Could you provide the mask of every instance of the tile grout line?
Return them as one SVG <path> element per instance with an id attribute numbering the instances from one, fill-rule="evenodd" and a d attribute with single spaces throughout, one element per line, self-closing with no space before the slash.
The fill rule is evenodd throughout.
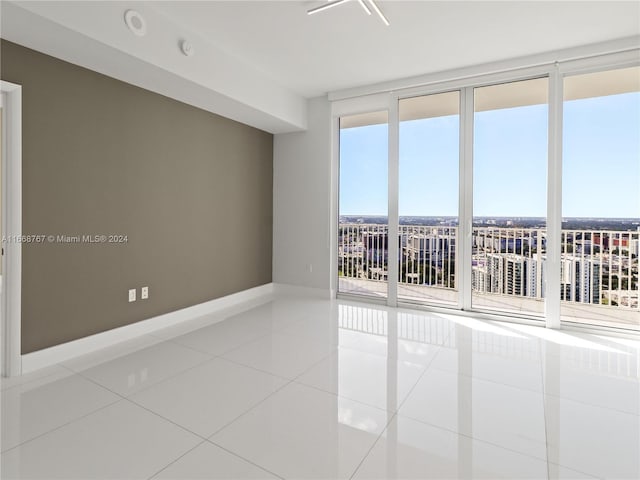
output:
<path id="1" fill-rule="evenodd" d="M 152 414 L 172 424 L 189 433 L 194 435 L 202 440 L 206 440 L 206 438 L 197 433 L 192 431 L 184 426 L 179 424 L 136 402 L 128 397 L 123 395 L 104 386 L 92 379 L 84 376 L 78 373 L 79 376 L 92 383 L 106 390 L 119 397 L 121 397 L 116 401 L 111 403 L 110 405 L 123 401 L 123 400 Z"/>
<path id="2" fill-rule="evenodd" d="M 368 457 L 373 449 L 387 430 L 393 420 L 398 417 L 400 409 L 405 402 L 409 397 L 428 370 L 435 359 L 442 349 L 443 345 L 439 345 L 435 353 L 423 370 L 418 378 L 403 400 L 398 406 L 395 412 L 393 412 L 381 432 L 358 464 L 348 479 L 352 480 L 356 474 Z M 443 338 L 445 342 L 450 336 L 450 334 Z"/>
<path id="3" fill-rule="evenodd" d="M 287 378 L 246 365 L 234 361 L 221 356 L 211 356 L 213 354 L 206 352 L 202 352 L 198 350 L 190 349 L 197 352 L 208 355 L 212 358 L 208 358 L 184 370 L 143 388 L 127 396 L 113 390 L 99 383 L 93 379 L 83 374 L 85 371 L 76 371 L 65 365 L 60 364 L 61 367 L 78 376 L 112 393 L 120 398 L 109 405 L 112 405 L 122 400 L 125 400 L 134 405 L 194 435 L 203 441 L 198 444 L 195 448 L 202 443 L 209 440 L 213 436 L 252 410 L 289 384 L 293 383 L 293 379 Z M 208 437 L 204 437 L 197 433 L 189 429 L 138 403 L 130 397 L 175 378 L 180 375 L 196 368 L 212 360 L 220 359 L 244 368 L 247 368 L 256 372 L 274 377 L 285 381 L 282 386 L 272 392 L 257 403 L 249 408 L 244 412 L 225 424 Z M 167 341 L 179 346 L 184 346 L 173 341 L 172 343 L 170 339 L 159 342 L 158 344 L 163 343 Z M 322 361 L 332 353 L 330 353 L 308 368 L 312 368 L 318 363 Z M 258 338 L 263 338 L 274 333 L 270 332 Z M 235 454 L 240 458 L 252 464 L 254 463 Z M 264 470 L 270 473 L 272 473 L 258 465 L 254 464 Z M 248 341 L 247 344 L 257 340 Z M 145 349 L 142 348 L 131 353 Z M 215 442 L 211 441 L 212 445 Z M 190 348 L 185 346 L 183 347 Z M 229 350 L 230 351 L 236 348 Z"/>
<path id="4" fill-rule="evenodd" d="M 292 383 L 293 383 L 293 380 L 288 380 L 281 386 L 237 416 L 219 428 L 204 440 L 239 458 L 281 479 L 285 478 L 279 475 L 278 475 L 264 467 L 215 442 L 212 438 L 213 437 L 259 406 L 265 402 L 270 398 Z"/>
<path id="5" fill-rule="evenodd" d="M 555 462 L 548 462 L 549 465 L 553 465 L 558 467 L 565 468 L 572 471 L 588 477 L 588 480 L 609 480 L 605 477 L 602 477 L 582 471 L 572 467 L 568 467 Z M 550 475 L 549 480 L 553 480 Z"/>
<path id="6" fill-rule="evenodd" d="M 269 336 L 276 332 L 271 331 L 252 340 L 249 340 L 237 346 L 224 351 L 218 354 L 208 352 L 173 341 L 175 337 L 163 341 L 169 342 L 175 345 L 186 348 L 200 354 L 207 355 L 211 357 L 196 364 L 180 372 L 151 384 L 131 394 L 131 395 L 135 395 L 157 385 L 174 378 L 181 374 L 200 366 L 209 361 L 219 359 L 247 368 L 285 380 L 290 380 L 289 378 L 250 366 L 230 359 L 224 356 L 226 354 L 259 340 Z M 187 333 L 192 333 L 200 329 L 197 329 L 192 332 Z M 75 373 L 82 374 L 79 372 L 73 372 Z M 216 323 L 211 325 L 216 325 Z"/>
<path id="7" fill-rule="evenodd" d="M 292 383 L 293 383 L 293 380 L 288 380 L 278 388 L 238 415 L 220 427 L 205 439 L 210 441 L 212 437 L 216 435 L 229 426 L 253 410 L 286 387 Z"/>
<path id="8" fill-rule="evenodd" d="M 208 442 L 265 471 L 279 478 L 284 478 L 277 475 L 263 467 L 233 452 L 232 452 L 210 440 L 210 438 L 262 403 L 279 391 L 294 381 L 292 380 L 286 381 L 282 386 L 275 390 L 257 403 L 221 427 L 208 437 L 204 437 L 197 433 L 192 431 L 184 426 L 179 424 L 148 408 L 121 394 L 99 384 L 92 379 L 85 377 L 79 373 L 74 373 L 121 398 L 102 408 L 110 406 L 122 401 L 126 401 L 140 408 L 157 417 L 170 423 L 195 436 L 201 441 L 192 448 L 174 460 L 152 475 L 149 479 L 150 480 L 164 470 L 191 451 L 204 443 Z M 189 368 L 196 368 L 198 365 Z M 96 412 L 91 412 L 87 416 Z M 72 423 L 76 420 L 69 422 L 67 423 Z"/>
<path id="9" fill-rule="evenodd" d="M 514 385 L 499 381 L 467 374 L 462 372 L 454 372 L 435 366 L 430 366 L 429 368 L 453 375 L 460 375 L 472 379 L 516 389 L 528 392 L 541 394 L 546 397 L 547 396 L 570 401 L 590 407 L 613 411 L 622 414 L 636 416 L 640 416 L 640 413 L 635 413 L 607 406 L 599 405 L 560 395 L 555 395 L 544 391 L 544 376 L 541 372 L 542 383 L 542 387 L 539 391 L 531 388 L 527 388 L 520 386 Z M 542 372 L 543 361 L 536 361 L 539 365 Z M 538 355 L 542 355 L 540 351 Z"/>
<path id="10" fill-rule="evenodd" d="M 148 408 L 136 402 L 128 397 L 121 394 L 101 385 L 90 378 L 85 378 L 89 381 L 95 384 L 104 388 L 112 393 L 121 397 L 118 402 L 123 400 L 152 414 L 172 424 L 189 433 L 194 435 L 203 441 L 207 439 L 197 433 L 192 431 L 184 426 L 179 424 L 172 420 L 167 418 Z"/>
<path id="11" fill-rule="evenodd" d="M 195 364 L 190 366 L 185 369 L 175 373 L 155 382 L 145 386 L 127 395 L 117 392 L 84 374 L 89 370 L 96 367 L 104 365 L 105 364 L 100 364 L 81 371 L 73 372 L 80 376 L 126 399 L 150 388 L 172 379 L 182 374 L 217 358 L 218 357 L 212 357 L 199 361 Z"/>
<path id="12" fill-rule="evenodd" d="M 546 397 L 552 397 L 556 399 L 572 402 L 585 406 L 592 408 L 600 409 L 613 412 L 624 415 L 628 415 L 634 417 L 640 417 L 640 413 L 637 414 L 616 408 L 609 407 L 586 402 L 564 396 L 556 395 L 548 393 L 542 393 Z"/>
<path id="13" fill-rule="evenodd" d="M 295 383 L 296 385 L 312 389 L 318 392 L 331 395 L 366 407 L 378 410 L 392 414 L 397 412 L 374 405 L 366 403 L 362 401 L 347 397 L 321 388 L 316 386 L 307 384 L 297 380 L 292 380 L 291 383 Z"/>
<path id="14" fill-rule="evenodd" d="M 432 358 L 425 367 L 423 371 L 415 383 L 411 388 L 403 400 L 398 406 L 395 413 L 399 413 L 400 410 L 405 403 L 426 374 L 431 368 L 433 363 L 444 347 L 439 345 L 438 348 Z"/>
<path id="15" fill-rule="evenodd" d="M 487 440 L 472 436 L 438 425 L 410 416 L 404 414 L 398 413 L 397 416 L 403 418 L 417 422 L 428 426 L 437 429 L 451 433 L 471 439 L 471 440 L 490 445 L 496 448 L 517 454 L 546 463 L 546 459 L 539 457 L 497 444 Z"/>
<path id="16" fill-rule="evenodd" d="M 268 304 L 275 300 L 271 294 L 266 294 L 262 299 L 258 298 L 249 301 L 248 305 L 244 306 L 240 305 L 232 306 L 222 310 L 214 312 L 202 314 L 180 323 L 162 328 L 147 334 L 164 340 L 170 340 L 176 337 L 192 333 L 202 328 L 206 328 L 226 321 L 236 316 L 241 315 Z M 174 328 L 184 327 L 185 323 L 194 322 L 205 317 L 211 317 L 206 324 L 186 332 L 177 333 L 168 337 L 157 334 L 160 332 Z"/>
<path id="17" fill-rule="evenodd" d="M 79 377 L 120 398 L 113 400 L 102 406 L 85 414 L 71 420 L 38 435 L 30 439 L 24 441 L 8 449 L 1 452 L 3 455 L 8 452 L 16 448 L 21 447 L 26 444 L 52 433 L 75 422 L 86 418 L 104 409 L 114 405 L 124 399 L 121 395 L 81 375 L 62 364 L 55 364 L 68 371 L 71 375 L 63 377 L 64 379 L 73 377 L 75 374 Z"/>
<path id="18" fill-rule="evenodd" d="M 212 439 L 208 439 L 204 442 L 209 443 L 242 460 L 268 473 L 273 476 L 282 480 L 285 480 L 285 477 L 281 476 L 254 462 L 241 456 L 235 452 L 232 451 L 223 446 L 216 443 Z"/>
<path id="19" fill-rule="evenodd" d="M 24 441 L 8 449 L 1 452 L 2 456 L 9 452 L 50 434 L 54 432 L 78 421 L 86 418 L 98 412 L 114 405 L 122 401 L 122 398 L 119 398 L 81 416 L 64 423 L 52 429 L 42 433 L 30 439 Z"/>
<path id="20" fill-rule="evenodd" d="M 64 379 L 77 376 L 105 391 L 109 392 L 119 398 L 112 401 L 83 415 L 68 421 L 34 437 L 19 443 L 1 452 L 2 455 L 52 433 L 80 420 L 84 419 L 100 411 L 125 400 L 131 404 L 137 406 L 158 417 L 173 424 L 178 427 L 196 436 L 202 440 L 200 444 L 208 440 L 207 439 L 192 431 L 154 412 L 119 393 L 83 374 L 83 371 L 77 371 L 63 363 L 58 363 L 52 366 L 58 367 L 63 370 L 56 372 L 5 388 L 0 391 L 3 392 L 27 385 L 33 382 L 51 380 L 51 378 L 65 373 L 70 373 L 59 379 Z M 219 358 L 218 356 L 212 356 L 192 366 L 187 369 L 144 388 L 134 393 L 138 393 L 151 387 L 175 377 L 187 371 L 197 367 L 209 361 Z M 144 346 L 105 362 L 104 363 L 135 353 L 150 347 L 171 341 L 171 339 L 163 339 L 152 334 L 148 334 L 152 339 L 160 341 L 151 345 Z M 293 381 L 288 381 L 277 390 L 263 399 L 260 403 L 285 386 Z M 176 345 L 190 349 L 189 346 L 180 345 L 176 342 L 170 342 Z M 206 353 L 191 349 L 199 353 L 205 354 Z"/>
<path id="21" fill-rule="evenodd" d="M 224 360 L 228 361 L 237 365 L 252 369 L 256 371 L 264 374 L 268 374 L 292 382 L 309 371 L 311 369 L 321 362 L 325 360 L 334 353 L 335 353 L 336 347 L 331 347 L 332 351 L 325 355 L 299 374 L 292 378 L 283 376 L 269 371 L 260 369 L 256 367 L 250 365 L 244 364 L 236 360 L 221 356 Z"/>
<path id="22" fill-rule="evenodd" d="M 126 340 L 116 344 L 104 347 L 63 360 L 55 364 L 57 366 L 62 367 L 74 373 L 81 373 L 67 363 L 74 363 L 80 361 L 85 357 L 89 357 L 97 354 L 100 352 L 108 352 L 113 349 L 116 350 L 116 355 L 112 358 L 102 361 L 100 361 L 90 367 L 83 369 L 87 370 L 98 366 L 121 358 L 167 342 L 149 333 L 138 336 L 132 339 Z M 143 343 L 139 345 L 131 346 L 130 349 L 124 346 L 125 350 L 121 353 L 117 353 L 117 349 L 125 344 L 132 342 L 141 342 L 145 339 L 153 341 L 150 343 Z"/>
<path id="23" fill-rule="evenodd" d="M 276 376 L 287 381 L 280 387 L 236 417 L 222 426 L 208 437 L 207 441 L 244 460 L 274 475 L 279 478 L 284 478 L 248 459 L 247 459 L 215 442 L 212 438 L 234 423 L 242 417 L 246 415 L 255 409 L 289 385 L 294 384 L 303 386 L 309 388 L 313 388 L 313 387 L 302 384 L 294 380 L 301 376 L 334 353 L 335 352 L 331 352 L 293 379 L 288 379 Z M 246 367 L 262 373 L 266 373 L 273 376 L 273 374 L 252 367 Z M 339 398 L 339 396 L 331 392 L 324 392 L 323 390 L 315 389 L 316 390 Z M 233 363 L 242 366 L 247 366 L 228 360 Z M 378 407 L 369 407 L 373 409 Z"/>
<path id="24" fill-rule="evenodd" d="M 438 352 L 433 357 L 416 383 L 412 388 L 403 401 L 398 407 L 396 414 L 397 417 L 403 417 L 436 428 L 469 438 L 473 440 L 488 444 L 492 446 L 523 455 L 538 460 L 542 459 L 514 450 L 471 436 L 466 435 L 462 433 L 439 426 L 433 424 L 413 417 L 401 414 L 400 410 L 406 402 L 417 386 L 429 369 L 431 369 L 433 363 L 438 355 L 445 346 L 439 346 Z M 447 341 L 451 336 L 451 333 L 446 338 Z M 546 451 L 546 436 L 545 438 L 545 453 Z M 436 370 L 443 371 L 435 367 L 433 367 Z M 503 386 L 505 384 L 496 383 Z M 542 394 L 542 398 L 544 401 L 544 395 Z M 548 464 L 547 469 L 548 471 Z"/>
<path id="25" fill-rule="evenodd" d="M 201 441 L 158 471 L 149 477 L 147 478 L 150 480 L 157 475 L 184 456 L 206 442 L 209 442 L 210 437 L 205 437 L 183 426 L 144 406 L 139 404 L 133 400 L 121 395 L 116 392 L 111 392 L 121 397 L 119 401 L 118 399 L 114 404 L 124 400 L 140 408 L 157 417 L 170 423 L 195 436 Z M 219 429 L 210 436 L 212 436 L 219 432 L 223 428 L 227 426 L 238 418 L 246 413 L 278 391 L 278 389 L 247 410 L 247 411 L 235 418 L 230 422 Z M 266 471 L 269 471 L 250 461 L 238 455 L 234 454 L 238 457 L 261 468 Z M 289 383 L 285 383 L 281 388 L 282 388 Z M 221 448 L 218 444 L 211 443 Z"/>
<path id="26" fill-rule="evenodd" d="M 237 362 L 223 356 L 227 353 L 234 351 L 252 343 L 274 334 L 280 334 L 294 340 L 299 338 L 295 335 L 282 333 L 282 331 L 311 317 L 305 317 L 275 330 L 216 355 L 173 341 L 178 337 L 165 338 L 152 336 L 160 341 L 154 345 L 158 345 L 167 342 L 210 357 L 188 368 L 142 388 L 127 396 L 120 394 L 84 375 L 82 371 L 76 371 L 66 365 L 58 364 L 62 369 L 80 377 L 115 395 L 119 398 L 97 409 L 52 429 L 6 450 L 3 454 L 80 420 L 84 419 L 123 400 L 127 400 L 129 404 L 135 405 L 193 435 L 201 441 L 152 475 L 149 479 L 153 478 L 191 452 L 205 443 L 209 443 L 242 460 L 276 477 L 283 478 L 261 466 L 214 442 L 213 437 L 225 429 L 284 389 L 292 384 L 301 385 L 340 398 L 346 398 L 350 401 L 383 411 L 388 412 L 388 420 L 358 464 L 349 478 L 353 478 L 357 473 L 394 420 L 401 418 L 407 418 L 430 426 L 434 428 L 449 432 L 501 449 L 541 461 L 546 461 L 547 473 L 547 478 L 550 478 L 550 464 L 565 468 L 561 464 L 549 461 L 549 447 L 547 425 L 547 413 L 546 396 L 565 399 L 565 397 L 547 394 L 545 388 L 544 365 L 542 361 L 543 355 L 541 348 L 538 352 L 540 372 L 541 372 L 545 451 L 546 459 L 541 458 L 515 450 L 484 440 L 404 415 L 400 415 L 400 410 L 422 380 L 428 371 L 436 370 L 455 375 L 460 375 L 533 393 L 540 394 L 540 392 L 503 383 L 467 375 L 457 372 L 449 372 L 432 365 L 436 359 L 446 347 L 442 345 L 436 345 L 437 349 L 418 377 L 414 384 L 394 411 L 384 409 L 355 400 L 303 383 L 299 379 L 322 362 L 333 355 L 341 347 L 331 345 L 331 351 L 292 379 L 280 376 L 264 370 Z M 217 430 L 206 438 L 136 402 L 131 397 L 177 377 L 209 362 L 219 359 L 285 381 L 282 385 Z M 65 372 L 61 371 L 20 384 L 5 388 L 8 390 L 40 380 L 51 380 L 54 375 L 60 375 Z M 577 400 L 567 399 L 578 403 L 634 416 L 633 413 L 596 405 L 586 404 Z M 141 351 L 153 345 L 149 345 L 125 354 L 112 360 Z M 212 325 L 220 324 L 230 319 L 226 318 L 218 322 L 201 327 L 206 328 Z M 445 340 L 452 337 L 451 333 L 447 333 Z M 327 342 L 314 342 L 318 344 L 324 344 Z M 195 332 L 200 329 L 196 329 L 186 334 Z M 388 355 L 380 357 L 389 359 Z"/>
<path id="27" fill-rule="evenodd" d="M 151 480 L 168 468 L 193 451 L 197 448 L 207 442 L 205 441 L 207 440 L 203 440 L 197 444 L 193 447 L 189 449 L 185 452 L 159 470 L 152 474 L 151 476 L 147 477 L 147 480 Z"/>
<path id="28" fill-rule="evenodd" d="M 57 364 L 69 370 L 74 373 L 81 374 L 87 371 L 124 358 L 130 355 L 134 355 L 147 349 L 157 347 L 165 344 L 186 349 L 198 354 L 208 356 L 209 358 L 199 363 L 202 363 L 210 359 L 214 358 L 214 356 L 207 352 L 203 352 L 196 349 L 173 342 L 169 340 L 163 340 L 156 337 L 159 341 L 148 345 L 142 345 L 138 348 L 134 348 L 133 350 L 95 364 L 88 367 L 77 370 L 65 364 L 66 362 L 73 361 L 78 361 L 81 357 L 77 357 L 74 359 L 69 359 L 64 362 Z"/>
<path id="29" fill-rule="evenodd" d="M 213 326 L 222 324 L 231 318 L 226 318 L 222 320 L 185 333 L 181 333 L 171 337 L 163 339 L 164 341 L 187 348 L 197 352 L 209 355 L 213 355 L 216 357 L 222 357 L 227 354 L 232 352 L 249 344 L 263 339 L 268 336 L 279 332 L 308 318 L 306 316 L 298 320 L 292 321 L 291 323 L 275 329 L 271 329 L 267 332 L 252 339 L 244 341 L 239 344 L 217 354 L 214 354 L 176 341 L 176 339 L 182 336 L 191 334 L 199 330 Z"/>
<path id="30" fill-rule="evenodd" d="M 318 362 L 292 380 L 291 383 L 314 389 L 320 392 L 332 395 L 358 404 L 390 413 L 397 413 L 397 412 L 402 404 L 413 390 L 424 374 L 427 367 L 416 364 L 411 364 L 421 368 L 421 371 L 415 383 L 410 390 L 404 397 L 401 403 L 395 411 L 380 407 L 376 405 L 366 403 L 366 402 L 341 395 L 332 391 L 326 390 L 320 387 L 306 383 L 299 379 L 320 363 L 325 360 L 330 356 L 336 353 L 335 351 L 328 356 Z M 371 356 L 376 354 L 367 354 Z M 387 358 L 381 356 L 379 358 Z"/>
<path id="31" fill-rule="evenodd" d="M 471 375 L 461 372 L 454 372 L 441 368 L 434 366 L 429 368 L 431 368 L 440 372 L 452 375 L 457 375 L 479 381 L 507 387 L 515 389 L 526 392 L 534 393 L 543 395 L 544 394 L 542 390 L 535 390 L 531 388 L 526 388 L 506 383 L 499 381 L 486 378 L 479 377 L 475 375 Z"/>
<path id="32" fill-rule="evenodd" d="M 182 346 L 188 348 L 197 352 L 210 355 L 221 356 L 244 346 L 248 344 L 261 339 L 273 333 L 274 332 L 268 332 L 260 335 L 250 340 L 244 341 L 237 345 L 221 352 L 217 354 L 213 354 L 204 350 L 201 350 L 195 347 L 185 345 L 177 341 L 176 339 L 184 335 L 188 335 L 196 332 L 201 329 L 197 329 L 188 333 L 167 339 L 166 341 L 176 345 Z M 224 322 L 220 322 L 212 325 L 218 325 Z M 207 326 L 202 328 L 208 328 Z"/>
<path id="33" fill-rule="evenodd" d="M 162 341 L 173 345 L 188 349 L 194 352 L 206 355 L 213 356 L 218 356 L 214 354 L 213 353 L 204 351 L 188 345 L 175 341 L 176 336 L 171 338 L 165 339 Z M 190 332 L 188 333 L 192 333 L 194 332 Z"/>
<path id="34" fill-rule="evenodd" d="M 546 352 L 546 344 L 544 345 L 540 343 L 539 355 L 540 365 L 540 372 L 542 395 L 543 419 L 544 429 L 545 447 L 547 478 L 549 480 L 551 479 L 550 465 L 549 458 L 549 444 L 547 422 L 547 408 L 545 395 L 546 391 L 545 386 L 545 376 L 543 360 L 543 346 Z"/>
<path id="35" fill-rule="evenodd" d="M 388 419 L 385 425 L 370 447 L 360 461 L 352 473 L 349 477 L 349 480 L 352 480 L 365 461 L 368 457 L 376 445 L 387 430 L 392 421 L 397 417 L 397 412 L 391 415 Z"/>
<path id="36" fill-rule="evenodd" d="M 127 398 L 122 399 L 133 405 L 140 408 L 157 417 L 168 422 L 181 429 L 197 437 L 202 440 L 206 440 L 206 438 L 184 426 L 179 424 L 172 420 L 167 418 L 160 414 L 144 406 L 139 404 L 134 401 Z"/>
<path id="37" fill-rule="evenodd" d="M 547 475 L 549 480 L 551 479 L 550 465 L 554 465 L 572 470 L 587 476 L 595 478 L 600 478 L 585 472 L 577 470 L 571 467 L 566 467 L 559 463 L 549 461 L 549 447 L 547 421 L 547 406 L 546 397 L 548 396 L 560 399 L 564 399 L 566 398 L 546 393 L 545 382 L 545 378 L 546 378 L 543 366 L 547 363 L 542 361 L 542 346 L 541 344 L 540 355 L 540 366 L 542 381 L 543 409 L 543 413 L 545 436 L 545 450 L 547 458 L 546 460 L 547 466 Z M 583 405 L 594 406 L 583 402 L 577 401 L 575 402 Z M 544 348 L 546 354 L 546 342 Z M 622 413 L 629 413 L 627 412 L 619 412 Z M 614 409 L 610 410 L 619 411 Z M 566 399 L 572 401 L 574 400 L 568 399 Z M 607 408 L 603 407 L 599 407 L 602 408 Z"/>

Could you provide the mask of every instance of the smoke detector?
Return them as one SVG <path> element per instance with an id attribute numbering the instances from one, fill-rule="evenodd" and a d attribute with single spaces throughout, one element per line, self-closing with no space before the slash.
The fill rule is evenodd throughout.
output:
<path id="1" fill-rule="evenodd" d="M 195 54 L 195 50 L 193 46 L 190 42 L 186 40 L 182 40 L 180 44 L 180 48 L 183 54 L 188 57 L 192 56 Z"/>

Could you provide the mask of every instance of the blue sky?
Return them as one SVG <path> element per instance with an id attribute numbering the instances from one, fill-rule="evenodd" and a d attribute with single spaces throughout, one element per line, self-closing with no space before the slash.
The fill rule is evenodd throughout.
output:
<path id="1" fill-rule="evenodd" d="M 563 217 L 640 217 L 640 92 L 564 102 Z M 476 113 L 474 137 L 474 216 L 546 216 L 547 105 L 535 105 Z M 458 215 L 458 116 L 443 117 L 402 122 L 400 126 L 400 215 L 449 216 Z M 340 215 L 387 215 L 387 125 L 374 125 L 341 130 L 340 143 Z"/>

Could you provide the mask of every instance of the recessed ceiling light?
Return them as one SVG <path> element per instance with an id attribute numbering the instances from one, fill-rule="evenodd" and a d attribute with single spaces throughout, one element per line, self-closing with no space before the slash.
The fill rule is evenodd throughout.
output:
<path id="1" fill-rule="evenodd" d="M 147 30 L 146 26 L 146 22 L 139 12 L 135 10 L 126 10 L 124 17 L 125 23 L 131 32 L 138 36 L 142 37 L 146 34 Z"/>

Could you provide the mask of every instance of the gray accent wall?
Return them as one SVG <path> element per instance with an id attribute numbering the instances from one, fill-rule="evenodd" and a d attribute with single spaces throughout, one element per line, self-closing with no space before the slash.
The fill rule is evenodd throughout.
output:
<path id="1" fill-rule="evenodd" d="M 22 325 L 22 354 L 28 353 L 115 328 L 264 284 L 272 281 L 272 247 L 273 135 L 23 47 L 2 40 L 0 78 L 23 86 L 23 232 L 27 235 L 55 236 L 57 240 L 23 244 Z M 83 235 L 126 235 L 127 243 L 90 243 L 81 240 Z M 149 286 L 150 299 L 139 300 L 141 286 Z M 129 288 L 137 288 L 138 301 L 128 303 Z M 80 237 L 79 243 L 61 241 L 59 236 Z"/>

